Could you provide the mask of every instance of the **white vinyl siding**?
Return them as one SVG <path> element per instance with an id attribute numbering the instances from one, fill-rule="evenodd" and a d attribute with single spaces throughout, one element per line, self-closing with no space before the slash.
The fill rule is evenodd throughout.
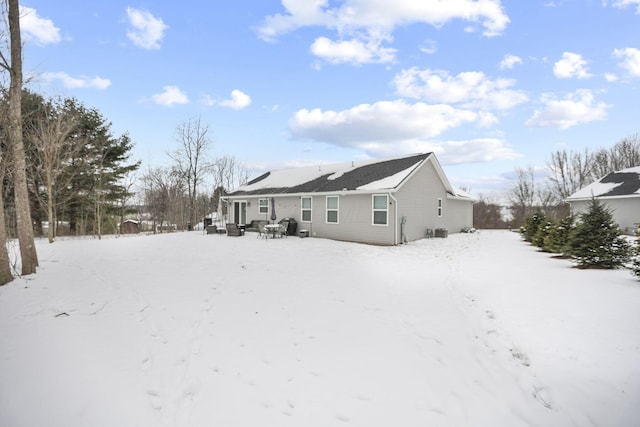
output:
<path id="1" fill-rule="evenodd" d="M 306 196 L 301 198 L 301 221 L 304 222 L 311 222 L 312 218 L 312 198 Z"/>
<path id="2" fill-rule="evenodd" d="M 258 206 L 259 214 L 267 214 L 268 212 L 268 204 L 269 206 L 268 199 L 266 198 L 262 198 L 258 200 Z"/>
<path id="3" fill-rule="evenodd" d="M 388 225 L 388 195 L 372 195 L 372 221 L 374 225 Z"/>

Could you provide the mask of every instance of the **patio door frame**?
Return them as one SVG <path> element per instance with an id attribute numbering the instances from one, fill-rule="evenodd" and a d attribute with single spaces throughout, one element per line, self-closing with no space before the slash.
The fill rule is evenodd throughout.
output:
<path id="1" fill-rule="evenodd" d="M 245 225 L 247 217 L 247 200 L 240 200 L 238 201 L 234 201 L 233 213 L 234 223 L 238 225 Z"/>

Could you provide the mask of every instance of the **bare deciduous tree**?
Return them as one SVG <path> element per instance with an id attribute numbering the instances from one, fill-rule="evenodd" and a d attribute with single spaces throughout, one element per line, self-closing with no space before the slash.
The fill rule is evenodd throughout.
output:
<path id="1" fill-rule="evenodd" d="M 578 190 L 589 184 L 591 181 L 592 157 L 588 151 L 580 152 L 568 152 L 564 149 L 551 154 L 551 158 L 547 165 L 548 176 L 552 186 L 552 190 L 558 199 L 563 200 Z"/>
<path id="2" fill-rule="evenodd" d="M 185 184 L 182 173 L 174 169 L 164 168 L 150 168 L 142 177 L 144 197 L 145 203 L 151 215 L 155 232 L 157 223 L 160 224 L 159 230 L 164 232 L 164 226 L 168 224 L 175 224 L 178 220 L 182 220 Z"/>
<path id="3" fill-rule="evenodd" d="M 55 234 L 57 195 L 57 190 L 60 184 L 59 179 L 64 174 L 64 162 L 78 151 L 79 145 L 72 140 L 68 138 L 77 126 L 76 117 L 64 108 L 63 102 L 51 102 L 44 105 L 45 110 L 41 120 L 36 121 L 30 128 L 26 129 L 27 134 L 30 138 L 35 149 L 33 154 L 39 167 L 34 169 L 34 173 L 38 175 L 36 182 L 45 182 L 46 190 L 44 195 L 39 191 L 34 192 L 40 199 L 41 204 L 46 208 L 49 225 L 48 230 L 48 239 L 51 244 L 54 240 Z M 66 174 L 67 179 L 64 188 L 69 183 L 73 175 Z"/>
<path id="4" fill-rule="evenodd" d="M 610 151 L 611 172 L 633 167 L 640 166 L 640 135 L 635 134 L 624 138 L 614 145 Z"/>
<path id="5" fill-rule="evenodd" d="M 0 48 L 0 67 L 10 74 L 8 125 L 8 141 L 12 154 L 17 227 L 21 259 L 22 275 L 34 274 L 38 265 L 38 259 L 35 246 L 33 226 L 31 217 L 26 174 L 26 163 L 23 137 L 21 105 L 23 77 L 22 68 L 22 45 L 20 27 L 19 4 L 18 0 L 4 0 L 3 4 L 8 20 L 10 47 L 9 59 Z"/>
<path id="6" fill-rule="evenodd" d="M 512 205 L 514 216 L 514 221 L 516 225 L 523 222 L 527 215 L 529 215 L 533 209 L 536 195 L 535 180 L 535 170 L 531 165 L 526 168 L 515 168 L 516 182 L 508 194 L 508 197 Z"/>
<path id="7" fill-rule="evenodd" d="M 208 157 L 208 151 L 211 145 L 211 141 L 209 137 L 209 126 L 201 122 L 201 118 L 197 117 L 187 121 L 179 125 L 176 130 L 176 140 L 180 147 L 169 155 L 174 160 L 176 169 L 181 173 L 187 186 L 188 196 L 188 216 L 190 224 L 194 225 L 196 222 L 196 202 L 198 186 L 212 167 Z"/>
<path id="8" fill-rule="evenodd" d="M 640 165 L 640 136 L 637 134 L 624 138 L 617 143 L 610 149 L 602 149 L 595 153 L 593 157 L 593 164 L 591 178 L 592 181 L 599 179 L 610 173 L 624 169 Z"/>

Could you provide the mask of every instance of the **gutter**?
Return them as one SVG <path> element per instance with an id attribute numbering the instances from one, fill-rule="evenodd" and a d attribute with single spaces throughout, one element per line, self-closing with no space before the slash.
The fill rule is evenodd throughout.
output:
<path id="1" fill-rule="evenodd" d="M 398 204 L 397 200 L 393 195 L 393 193 L 389 192 L 389 197 L 393 200 L 394 204 L 394 245 L 398 245 L 398 229 L 397 225 L 398 209 Z"/>

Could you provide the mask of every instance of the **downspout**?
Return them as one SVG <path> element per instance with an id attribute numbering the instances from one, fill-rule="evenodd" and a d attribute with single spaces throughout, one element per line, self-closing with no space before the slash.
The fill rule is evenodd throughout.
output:
<path id="1" fill-rule="evenodd" d="M 392 200 L 394 204 L 394 245 L 398 245 L 398 228 L 397 224 L 398 206 L 397 200 L 390 191 L 389 196 Z"/>

